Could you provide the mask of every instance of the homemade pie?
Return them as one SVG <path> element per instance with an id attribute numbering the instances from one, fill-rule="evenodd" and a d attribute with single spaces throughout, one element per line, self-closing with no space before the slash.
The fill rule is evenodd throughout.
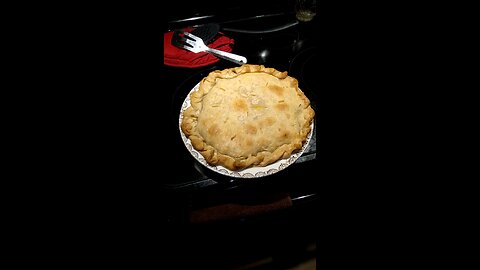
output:
<path id="1" fill-rule="evenodd" d="M 310 104 L 309 100 L 298 86 L 298 80 L 283 72 L 260 65 L 246 64 L 238 67 L 213 71 L 200 81 L 198 91 L 193 91 L 190 95 L 190 107 L 184 110 L 181 125 L 181 130 L 190 140 L 193 147 L 204 157 L 208 164 L 215 166 L 220 165 L 230 170 L 235 171 L 255 166 L 265 166 L 290 156 L 301 149 L 309 134 L 315 113 Z"/>

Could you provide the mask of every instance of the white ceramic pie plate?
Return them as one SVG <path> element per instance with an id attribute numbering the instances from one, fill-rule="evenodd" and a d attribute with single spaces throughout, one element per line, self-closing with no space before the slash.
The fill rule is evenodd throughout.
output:
<path id="1" fill-rule="evenodd" d="M 236 171 L 232 171 L 222 166 L 213 166 L 207 163 L 203 156 L 196 150 L 193 147 L 190 140 L 184 134 L 181 129 L 181 125 L 183 117 L 183 113 L 190 105 L 190 95 L 193 91 L 197 91 L 199 87 L 200 83 L 198 83 L 190 92 L 187 96 L 182 105 L 179 118 L 179 127 L 181 136 L 183 141 L 185 145 L 188 150 L 197 161 L 209 169 L 218 173 L 228 176 L 240 178 L 255 178 L 262 177 L 274 174 L 286 168 L 295 162 L 303 153 L 307 147 L 311 139 L 313 133 L 314 125 L 314 121 L 312 121 L 311 130 L 308 136 L 306 141 L 301 149 L 297 152 L 293 154 L 288 158 L 279 160 L 276 162 L 266 166 L 262 167 L 260 166 L 247 168 L 242 170 Z"/>

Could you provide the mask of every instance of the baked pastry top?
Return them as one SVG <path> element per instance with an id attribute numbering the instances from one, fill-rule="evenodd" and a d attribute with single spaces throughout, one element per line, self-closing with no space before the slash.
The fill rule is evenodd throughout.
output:
<path id="1" fill-rule="evenodd" d="M 220 165 L 230 170 L 235 171 L 254 166 L 265 166 L 284 158 L 288 158 L 293 153 L 301 149 L 311 130 L 311 125 L 315 114 L 309 100 L 299 88 L 297 80 L 284 72 L 261 65 L 246 64 L 238 67 L 213 71 L 207 76 L 201 80 L 198 91 L 193 91 L 190 95 L 190 106 L 184 111 L 181 126 L 181 130 L 191 142 L 193 147 L 204 157 L 208 164 L 215 166 Z"/>

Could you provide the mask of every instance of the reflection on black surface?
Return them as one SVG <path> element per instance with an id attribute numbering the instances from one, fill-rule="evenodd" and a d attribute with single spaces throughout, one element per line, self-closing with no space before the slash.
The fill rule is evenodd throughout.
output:
<path id="1" fill-rule="evenodd" d="M 290 65 L 289 71 L 289 75 L 290 75 L 298 79 L 299 83 L 299 86 L 305 93 L 309 98 L 314 99 L 318 97 L 319 93 L 319 83 L 321 79 L 321 75 L 318 68 L 320 61 L 318 52 L 318 48 L 315 46 L 304 50 L 297 54 L 293 59 Z"/>
<path id="2" fill-rule="evenodd" d="M 274 67 L 278 70 L 283 71 L 287 70 L 288 66 L 288 61 L 295 53 L 295 45 L 299 40 L 299 33 L 293 29 L 287 29 L 283 31 L 276 33 L 258 35 L 246 34 L 232 33 L 240 48 L 238 48 L 238 54 L 245 55 L 248 60 L 248 63 L 253 64 L 262 64 L 268 66 Z"/>

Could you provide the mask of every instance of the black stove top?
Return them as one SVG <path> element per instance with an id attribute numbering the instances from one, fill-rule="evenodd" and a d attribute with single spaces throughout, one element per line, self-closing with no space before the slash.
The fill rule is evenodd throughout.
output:
<path id="1" fill-rule="evenodd" d="M 168 158 L 171 164 L 181 164 L 181 169 L 174 171 L 175 177 L 166 177 L 163 181 L 164 187 L 172 191 L 178 191 L 175 196 L 179 194 L 189 194 L 203 192 L 219 191 L 224 192 L 233 188 L 247 189 L 252 185 L 256 185 L 255 189 L 265 188 L 271 190 L 273 182 L 276 189 L 289 192 L 293 199 L 298 198 L 308 197 L 315 193 L 312 179 L 318 172 L 318 167 L 315 163 L 318 137 L 317 133 L 321 126 L 318 115 L 316 115 L 312 139 L 302 155 L 294 164 L 279 172 L 268 176 L 252 179 L 244 179 L 225 176 L 206 168 L 194 159 L 185 146 L 180 136 L 179 123 L 179 116 L 182 104 L 189 93 L 198 82 L 211 71 L 239 66 L 224 59 L 208 66 L 193 68 L 182 68 L 163 65 L 162 76 L 165 82 L 166 89 L 161 90 L 168 93 L 171 116 L 168 131 L 169 140 L 176 150 L 176 154 Z M 224 17 L 218 16 L 208 16 L 169 21 L 167 31 L 189 27 L 193 27 L 212 22 L 220 24 L 220 32 L 234 40 L 233 53 L 245 56 L 250 64 L 261 64 L 268 67 L 272 67 L 280 71 L 288 71 L 289 75 L 298 79 L 300 87 L 311 101 L 312 107 L 316 112 L 319 106 L 317 97 L 319 90 L 315 83 L 320 78 L 315 66 L 319 61 L 318 44 L 314 36 L 313 24 L 298 22 L 292 12 L 286 12 L 245 17 L 239 16 Z"/>

